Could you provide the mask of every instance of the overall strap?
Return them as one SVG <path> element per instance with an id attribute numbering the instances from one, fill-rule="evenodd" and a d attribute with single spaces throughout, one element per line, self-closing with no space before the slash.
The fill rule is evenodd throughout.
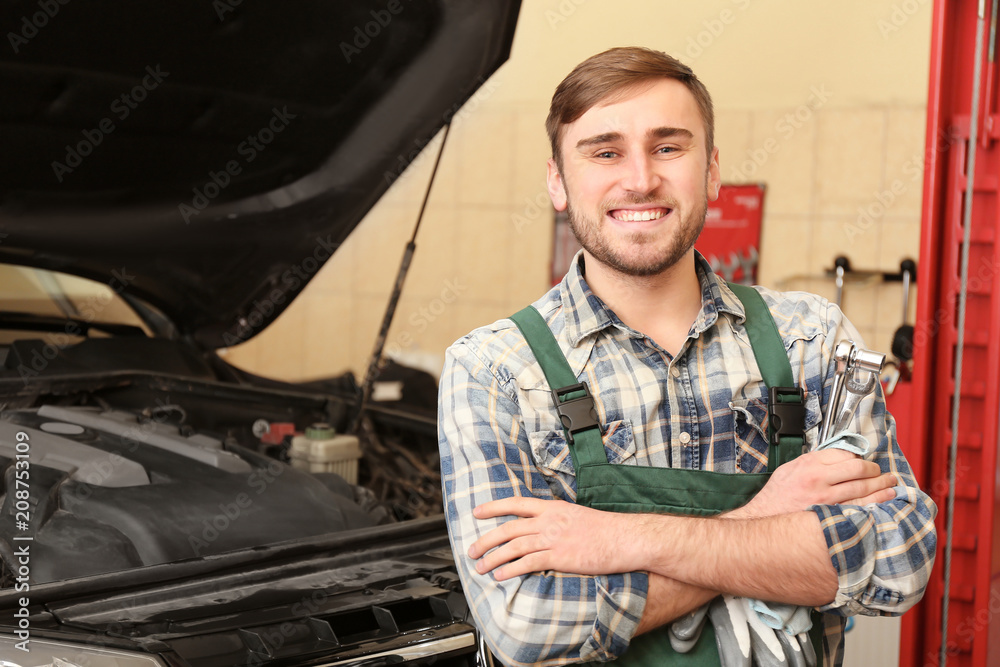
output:
<path id="1" fill-rule="evenodd" d="M 563 353 L 544 319 L 533 306 L 528 306 L 510 317 L 519 328 L 542 369 L 554 397 L 560 419 L 570 448 L 573 465 L 578 474 L 582 465 L 608 464 L 601 436 L 595 404 L 586 384 L 578 382 Z"/>
<path id="2" fill-rule="evenodd" d="M 750 286 L 728 283 L 729 287 L 742 303 L 746 313 L 745 326 L 759 370 L 768 388 L 768 433 L 769 444 L 768 471 L 772 472 L 776 467 L 790 460 L 800 453 L 804 444 L 805 410 L 803 390 L 796 385 L 783 341 L 768 307 L 757 290 Z"/>
<path id="3" fill-rule="evenodd" d="M 729 287 L 740 300 L 746 312 L 745 326 L 760 373 L 768 389 L 768 472 L 772 472 L 779 466 L 801 453 L 804 443 L 805 407 L 803 390 L 796 385 L 784 344 L 770 311 L 760 294 L 752 287 L 730 283 Z M 574 467 L 578 474 L 581 466 L 607 463 L 593 399 L 586 384 L 578 382 L 563 353 L 544 319 L 533 306 L 528 306 L 510 317 L 522 333 L 540 365 L 553 394 L 557 408 L 570 448 Z"/>

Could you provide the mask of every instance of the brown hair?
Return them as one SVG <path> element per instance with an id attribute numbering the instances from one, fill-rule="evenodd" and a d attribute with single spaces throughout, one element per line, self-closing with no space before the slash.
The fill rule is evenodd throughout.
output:
<path id="1" fill-rule="evenodd" d="M 546 128 L 551 145 L 553 157 L 561 170 L 562 164 L 559 142 L 562 127 L 575 121 L 596 104 L 637 85 L 659 78 L 670 78 L 682 82 L 694 97 L 705 125 L 706 135 L 706 149 L 710 157 L 714 144 L 714 110 L 709 92 L 689 67 L 665 53 L 642 47 L 620 47 L 611 49 L 591 57 L 581 63 L 559 84 L 552 98 Z"/>

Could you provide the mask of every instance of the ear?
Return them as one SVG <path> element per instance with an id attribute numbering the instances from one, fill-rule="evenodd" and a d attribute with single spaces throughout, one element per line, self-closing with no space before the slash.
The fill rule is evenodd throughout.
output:
<path id="1" fill-rule="evenodd" d="M 550 158 L 547 162 L 547 187 L 548 193 L 555 209 L 561 212 L 566 210 L 568 201 L 563 178 L 554 160 Z"/>
<path id="2" fill-rule="evenodd" d="M 721 183 L 721 170 L 719 160 L 719 148 L 714 146 L 708 167 L 707 180 L 707 200 L 714 201 L 718 199 Z"/>

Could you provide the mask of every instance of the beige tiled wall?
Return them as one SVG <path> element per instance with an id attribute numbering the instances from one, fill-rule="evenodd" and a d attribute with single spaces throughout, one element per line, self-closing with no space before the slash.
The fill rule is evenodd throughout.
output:
<path id="1" fill-rule="evenodd" d="M 837 256 L 847 256 L 856 270 L 898 273 L 903 258 L 918 260 L 919 248 L 923 137 L 926 110 L 922 107 L 887 106 L 879 108 L 851 109 L 822 109 L 789 140 L 789 150 L 782 146 L 759 171 L 767 185 L 760 280 L 763 284 L 784 289 L 805 289 L 834 299 L 835 287 L 828 275 Z M 868 346 L 889 352 L 893 331 L 902 324 L 902 291 L 900 282 L 884 283 L 869 275 L 856 275 L 848 279 L 843 296 L 843 309 L 861 331 Z M 747 112 L 754 127 L 772 122 L 772 112 Z M 915 308 L 915 289 L 910 296 L 911 319 Z"/>
<path id="2" fill-rule="evenodd" d="M 548 286 L 552 222 L 543 184 L 548 148 L 543 125 L 551 90 L 577 61 L 613 45 L 643 44 L 666 50 L 692 65 L 713 92 L 717 109 L 717 135 L 724 181 L 767 183 L 759 281 L 772 287 L 809 290 L 833 297 L 833 281 L 823 275 L 838 254 L 847 255 L 856 268 L 895 272 L 904 256 L 918 259 L 922 162 L 931 3 L 922 3 L 901 22 L 890 1 L 849 0 L 839 3 L 765 3 L 752 0 L 715 0 L 689 4 L 656 0 L 524 0 L 511 59 L 456 117 L 417 240 L 418 249 L 388 339 L 387 352 L 437 372 L 446 346 L 471 329 L 511 313 L 540 296 Z M 366 367 L 406 242 L 410 236 L 440 140 L 440 135 L 399 179 L 281 318 L 253 340 L 227 352 L 229 361 L 262 374 L 292 380 L 317 378 L 351 370 L 360 376 Z M 843 305 L 870 345 L 886 352 L 902 314 L 900 284 L 880 286 L 851 281 Z M 708 46 L 692 51 L 691 40 L 699 37 Z"/>

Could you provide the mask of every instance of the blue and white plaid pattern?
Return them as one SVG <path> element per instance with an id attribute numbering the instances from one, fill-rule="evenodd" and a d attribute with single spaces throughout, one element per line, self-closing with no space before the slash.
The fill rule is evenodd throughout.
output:
<path id="1" fill-rule="evenodd" d="M 465 553 L 476 539 L 509 518 L 475 521 L 471 509 L 487 501 L 515 496 L 576 500 L 574 471 L 549 388 L 521 333 L 507 318 L 463 336 L 448 350 L 440 387 L 439 438 L 448 526 L 462 581 L 476 618 L 496 656 L 509 665 L 548 665 L 613 659 L 625 651 L 644 610 L 648 580 L 643 572 L 591 577 L 548 572 L 498 582 L 489 574 L 480 576 Z M 627 465 L 697 468 L 726 472 L 763 472 L 767 464 L 767 396 L 745 329 L 743 305 L 698 254 L 696 261 L 703 294 L 703 308 L 676 358 L 642 334 L 624 325 L 587 287 L 579 255 L 563 281 L 534 304 L 545 318 L 578 378 L 588 384 L 595 399 L 609 462 Z M 836 600 L 827 607 L 824 665 L 841 665 L 845 614 L 889 615 L 902 613 L 922 596 L 935 555 L 934 504 L 918 487 L 895 438 L 895 427 L 880 390 L 863 402 L 852 427 L 878 446 L 873 460 L 900 479 L 895 501 L 871 506 L 815 506 L 840 581 Z M 816 447 L 820 420 L 834 378 L 830 360 L 837 341 L 849 338 L 862 345 L 859 334 L 838 307 L 817 296 L 800 292 L 780 293 L 758 287 L 772 313 L 788 351 L 794 375 L 807 394 L 807 446 Z"/>

